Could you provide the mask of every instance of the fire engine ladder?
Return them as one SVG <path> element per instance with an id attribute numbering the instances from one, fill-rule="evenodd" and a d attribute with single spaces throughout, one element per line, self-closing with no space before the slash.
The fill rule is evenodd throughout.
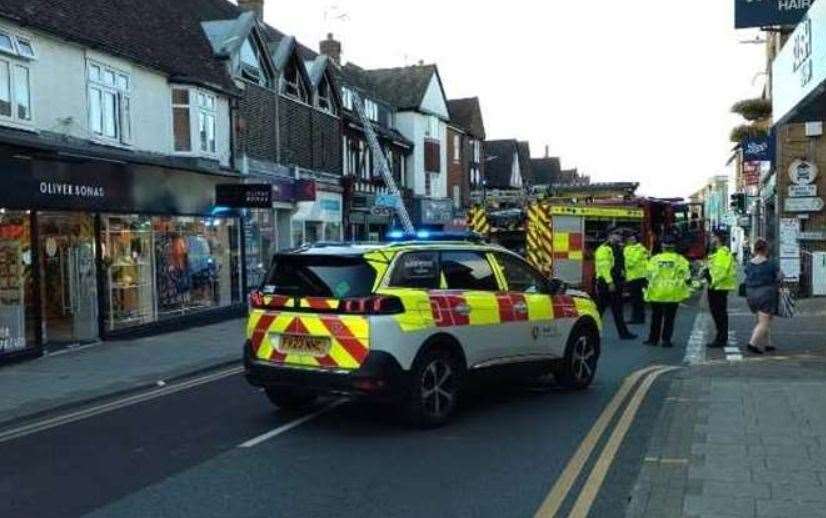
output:
<path id="1" fill-rule="evenodd" d="M 401 223 L 406 233 L 411 234 L 415 234 L 415 229 L 411 219 L 403 202 L 401 194 L 389 168 L 386 157 L 380 146 L 371 122 L 366 115 L 360 96 L 353 91 L 353 104 L 362 123 L 371 151 L 373 158 L 374 169 L 378 169 L 381 173 L 391 195 L 395 197 L 396 203 L 395 209 Z"/>

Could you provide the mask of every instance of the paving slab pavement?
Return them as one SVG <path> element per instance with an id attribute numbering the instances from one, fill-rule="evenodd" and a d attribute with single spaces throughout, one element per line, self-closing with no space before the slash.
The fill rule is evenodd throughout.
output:
<path id="1" fill-rule="evenodd" d="M 640 474 L 631 495 L 625 515 L 632 518 L 672 516 L 689 517 L 784 517 L 793 516 L 826 517 L 826 355 L 807 355 L 795 358 L 750 360 L 685 369 L 675 376 L 653 432 Z"/>
<path id="2" fill-rule="evenodd" d="M 67 350 L 32 360 L 0 367 L 0 427 L 36 415 L 62 408 L 78 405 L 109 396 L 148 387 L 158 382 L 177 378 L 241 362 L 245 319 L 233 319 L 224 322 L 136 339 L 103 342 L 74 350 Z"/>

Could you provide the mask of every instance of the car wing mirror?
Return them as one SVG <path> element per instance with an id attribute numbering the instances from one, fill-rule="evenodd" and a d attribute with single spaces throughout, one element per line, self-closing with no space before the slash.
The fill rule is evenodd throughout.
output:
<path id="1" fill-rule="evenodd" d="M 548 290 L 551 295 L 562 295 L 567 291 L 568 287 L 567 283 L 559 279 L 553 278 L 548 280 L 547 285 Z"/>

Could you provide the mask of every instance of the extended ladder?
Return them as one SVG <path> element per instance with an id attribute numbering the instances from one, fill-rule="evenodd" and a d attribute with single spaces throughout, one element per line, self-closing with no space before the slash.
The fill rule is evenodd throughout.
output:
<path id="1" fill-rule="evenodd" d="M 394 196 L 396 204 L 395 209 L 401 223 L 406 233 L 411 234 L 415 234 L 415 229 L 411 219 L 403 202 L 401 194 L 390 170 L 385 155 L 381 148 L 376 135 L 372 127 L 372 123 L 366 115 L 360 96 L 355 92 L 353 92 L 353 104 L 362 123 L 371 151 L 373 158 L 373 167 L 381 172 L 390 195 Z"/>

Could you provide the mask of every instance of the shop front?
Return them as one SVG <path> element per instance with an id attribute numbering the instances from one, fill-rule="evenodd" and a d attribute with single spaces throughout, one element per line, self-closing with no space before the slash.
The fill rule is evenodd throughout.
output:
<path id="1" fill-rule="evenodd" d="M 414 207 L 414 223 L 418 229 L 423 229 L 439 231 L 444 230 L 452 224 L 453 218 L 453 201 L 450 199 L 437 199 L 421 198 L 415 200 Z"/>
<path id="2" fill-rule="evenodd" d="M 352 241 L 363 242 L 379 242 L 385 239 L 388 232 L 392 229 L 394 217 L 394 209 L 381 204 L 377 204 L 377 194 L 358 192 L 354 192 L 352 197 L 348 215 L 348 236 Z"/>
<path id="3" fill-rule="evenodd" d="M 35 353 L 47 347 L 87 342 L 174 325 L 186 319 L 216 316 L 218 312 L 235 313 L 242 311 L 240 222 L 235 212 L 216 210 L 214 200 L 215 184 L 235 181 L 230 177 L 161 167 L 100 160 L 4 147 L 0 152 L 0 173 L 7 188 L 0 190 L 0 358 L 18 354 Z"/>
<path id="4" fill-rule="evenodd" d="M 318 190 L 315 194 L 315 201 L 297 201 L 297 211 L 292 215 L 291 230 L 291 242 L 293 247 L 324 241 L 330 242 L 342 240 L 342 193 L 323 190 Z"/>

